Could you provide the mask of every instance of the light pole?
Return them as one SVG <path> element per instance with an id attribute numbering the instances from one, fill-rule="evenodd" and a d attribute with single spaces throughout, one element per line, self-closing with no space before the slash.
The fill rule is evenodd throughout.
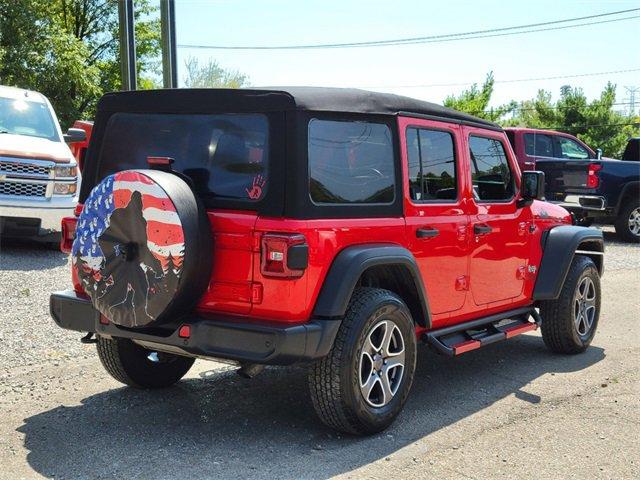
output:
<path id="1" fill-rule="evenodd" d="M 133 0 L 120 0 L 118 3 L 119 23 L 120 45 L 120 60 L 121 68 L 122 90 L 137 90 L 137 84 L 136 54 L 135 43 L 134 8 Z"/>

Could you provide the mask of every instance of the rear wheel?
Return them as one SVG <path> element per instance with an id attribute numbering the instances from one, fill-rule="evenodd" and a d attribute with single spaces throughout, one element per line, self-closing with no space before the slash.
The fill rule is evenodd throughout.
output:
<path id="1" fill-rule="evenodd" d="M 640 242 L 640 199 L 633 199 L 628 201 L 621 209 L 615 223 L 616 234 L 621 240 L 631 242 Z"/>
<path id="2" fill-rule="evenodd" d="M 407 398 L 414 377 L 416 358 L 416 346 L 415 329 L 409 310 L 401 299 L 390 291 L 371 288 L 357 288 L 353 295 L 331 351 L 327 356 L 312 365 L 309 375 L 309 381 L 312 400 L 317 413 L 325 424 L 338 430 L 354 434 L 372 434 L 383 430 L 391 424 L 402 409 Z"/>
<path id="3" fill-rule="evenodd" d="M 583 352 L 590 344 L 595 334 L 599 318 L 601 294 L 599 273 L 593 261 L 586 256 L 576 255 L 571 265 L 560 295 L 557 299 L 542 302 L 540 310 L 542 318 L 542 324 L 541 328 L 543 339 L 547 347 L 554 352 L 572 354 Z"/>
<path id="4" fill-rule="evenodd" d="M 142 347 L 128 339 L 120 338 L 108 338 L 97 336 L 97 349 L 100 360 L 103 366 L 112 377 L 120 382 L 133 387 L 144 388 L 161 388 L 171 386 L 181 379 L 188 371 L 194 362 L 193 358 L 186 357 L 149 350 Z"/>

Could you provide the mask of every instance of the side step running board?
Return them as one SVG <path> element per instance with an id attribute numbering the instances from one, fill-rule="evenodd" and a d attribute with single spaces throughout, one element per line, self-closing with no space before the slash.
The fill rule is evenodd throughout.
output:
<path id="1" fill-rule="evenodd" d="M 427 332 L 422 337 L 423 341 L 435 348 L 438 352 L 448 356 L 455 356 L 530 331 L 537 329 L 542 321 L 538 313 L 533 307 L 525 307 L 451 326 Z M 533 316 L 533 322 L 528 319 Z"/>

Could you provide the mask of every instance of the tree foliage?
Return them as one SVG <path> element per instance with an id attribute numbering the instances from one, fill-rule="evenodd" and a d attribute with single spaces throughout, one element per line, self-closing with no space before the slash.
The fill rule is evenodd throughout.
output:
<path id="1" fill-rule="evenodd" d="M 536 98 L 520 102 L 514 102 L 494 108 L 489 107 L 494 87 L 494 79 L 491 72 L 481 87 L 474 85 L 457 96 L 448 96 L 444 102 L 445 106 L 496 122 L 506 126 L 515 126 L 557 130 L 575 135 L 593 148 L 601 148 L 605 156 L 620 157 L 629 137 L 640 135 L 640 119 L 616 110 L 616 86 L 609 82 L 597 99 L 589 102 L 581 88 L 575 88 L 567 85 L 561 88 L 559 99 L 554 102 L 551 91 L 539 90 Z"/>
<path id="2" fill-rule="evenodd" d="M 75 119 L 92 116 L 98 98 L 105 92 L 120 89 L 120 82 L 117 0 L 12 0 L 0 3 L 0 83 L 39 91 L 50 99 L 63 125 L 68 125 Z M 155 10 L 148 0 L 136 0 L 136 32 L 139 81 L 142 87 L 150 88 L 158 86 L 160 67 L 160 25 Z"/>
<path id="3" fill-rule="evenodd" d="M 489 107 L 495 80 L 491 71 L 480 88 L 475 82 L 468 90 L 464 90 L 459 96 L 450 95 L 444 101 L 444 106 L 463 112 L 492 121 L 497 121 L 506 114 L 512 112 L 516 106 L 516 102 L 513 101 L 508 104 L 496 107 Z"/>
<path id="4" fill-rule="evenodd" d="M 581 88 L 573 88 L 567 85 L 561 88 L 559 101 L 553 102 L 550 92 L 540 90 L 535 99 L 522 102 L 518 105 L 517 116 L 503 123 L 509 125 L 556 129 L 577 136 L 593 148 L 601 148 L 604 154 L 613 157 L 618 157 L 622 154 L 629 137 L 640 134 L 640 122 L 626 114 L 616 111 L 615 107 L 616 99 L 616 87 L 609 82 L 597 99 L 589 102 Z"/>
<path id="5" fill-rule="evenodd" d="M 223 69 L 214 59 L 209 59 L 204 65 L 200 65 L 198 59 L 194 57 L 188 57 L 185 61 L 186 74 L 184 80 L 186 88 L 213 88 L 217 87 L 234 88 L 240 88 L 249 84 L 248 80 L 248 76 L 237 71 L 231 71 Z"/>

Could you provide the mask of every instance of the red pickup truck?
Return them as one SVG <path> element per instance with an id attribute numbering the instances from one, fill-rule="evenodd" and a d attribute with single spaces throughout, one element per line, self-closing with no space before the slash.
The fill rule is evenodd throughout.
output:
<path id="1" fill-rule="evenodd" d="M 575 137 L 565 133 L 546 130 L 519 128 L 504 129 L 515 152 L 521 170 L 537 170 L 545 173 L 545 192 L 547 200 L 561 205 L 572 213 L 579 224 L 588 225 L 592 223 L 615 225 L 617 235 L 622 240 L 630 242 L 640 242 L 640 162 L 633 159 L 637 157 L 637 139 L 631 139 L 622 160 L 605 158 Z"/>

